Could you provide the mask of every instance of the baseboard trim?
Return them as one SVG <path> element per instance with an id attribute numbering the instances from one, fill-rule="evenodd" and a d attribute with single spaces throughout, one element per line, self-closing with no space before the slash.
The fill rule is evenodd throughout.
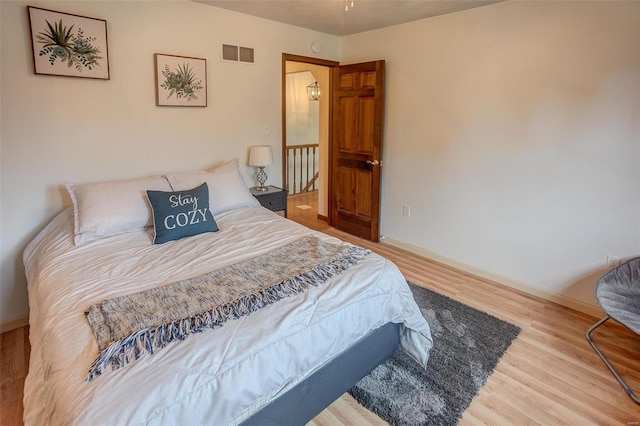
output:
<path id="1" fill-rule="evenodd" d="M 29 316 L 24 316 L 20 317 L 8 321 L 0 322 L 0 334 L 28 325 L 29 321 Z"/>
<path id="2" fill-rule="evenodd" d="M 328 217 L 320 214 L 317 214 L 317 219 L 325 222 L 328 222 Z"/>
<path id="3" fill-rule="evenodd" d="M 599 306 L 586 303 L 560 294 L 548 292 L 521 282 L 490 272 L 463 263 L 446 257 L 422 248 L 391 238 L 385 236 L 384 240 L 382 243 L 405 250 L 412 253 L 464 271 L 469 273 L 521 291 L 526 293 L 598 318 L 602 317 L 605 315 Z"/>

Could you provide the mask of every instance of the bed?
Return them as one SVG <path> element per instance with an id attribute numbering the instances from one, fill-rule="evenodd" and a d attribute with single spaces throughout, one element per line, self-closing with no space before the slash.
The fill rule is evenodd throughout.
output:
<path id="1" fill-rule="evenodd" d="M 109 223 L 106 228 L 90 227 L 80 231 L 88 216 L 113 215 L 109 208 L 128 209 L 126 193 L 133 186 L 70 186 L 73 204 L 54 218 L 25 249 L 24 260 L 29 292 L 31 357 L 24 398 L 24 424 L 304 424 L 401 345 L 416 361 L 426 365 L 432 342 L 429 329 L 401 273 L 393 263 L 371 252 L 322 284 L 278 300 L 252 312 L 171 343 L 151 354 L 146 352 L 120 368 L 107 371 L 88 380 L 88 372 L 100 350 L 85 313 L 89 307 L 106 300 L 147 291 L 260 258 L 307 237 L 331 244 L 343 244 L 339 240 L 298 225 L 258 205 L 243 184 L 235 161 L 210 171 L 155 177 L 156 190 L 184 190 L 196 182 L 208 182 L 211 211 L 218 229 L 153 245 L 157 234 L 152 217 L 123 231 L 123 223 Z M 83 203 L 94 210 L 83 214 Z M 147 180 L 134 185 L 155 186 Z"/>

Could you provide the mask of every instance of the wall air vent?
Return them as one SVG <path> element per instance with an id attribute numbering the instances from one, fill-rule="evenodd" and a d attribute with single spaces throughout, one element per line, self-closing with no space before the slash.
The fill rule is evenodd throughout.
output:
<path id="1" fill-rule="evenodd" d="M 238 61 L 239 56 L 238 51 L 238 46 L 229 45 L 227 44 L 223 44 L 222 47 L 222 60 L 231 61 Z"/>
<path id="2" fill-rule="evenodd" d="M 224 61 L 235 62 L 250 63 L 254 63 L 254 48 L 243 47 L 227 44 L 222 44 L 222 55 L 221 60 Z"/>
<path id="3" fill-rule="evenodd" d="M 254 63 L 254 49 L 252 48 L 244 47 L 240 47 L 239 50 L 239 58 L 240 62 L 253 63 Z"/>

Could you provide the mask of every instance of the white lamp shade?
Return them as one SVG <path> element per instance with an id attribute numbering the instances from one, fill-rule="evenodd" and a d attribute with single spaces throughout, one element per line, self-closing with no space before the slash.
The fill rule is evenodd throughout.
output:
<path id="1" fill-rule="evenodd" d="M 271 146 L 265 145 L 261 145 L 259 146 L 251 146 L 249 156 L 249 165 L 258 167 L 263 166 L 268 166 L 273 164 L 273 155 Z"/>

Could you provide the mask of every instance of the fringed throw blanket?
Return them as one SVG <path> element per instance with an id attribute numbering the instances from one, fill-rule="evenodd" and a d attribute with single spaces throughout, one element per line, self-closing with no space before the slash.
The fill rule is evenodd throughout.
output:
<path id="1" fill-rule="evenodd" d="M 90 368 L 88 376 L 89 381 L 104 372 L 122 367 L 135 360 L 145 353 L 151 354 L 173 341 L 185 339 L 189 334 L 222 325 L 225 321 L 247 315 L 280 299 L 303 292 L 312 286 L 318 286 L 355 264 L 371 251 L 350 244 L 323 241 L 309 235 L 267 254 L 254 258 L 199 276 L 134 294 L 103 301 L 90 307 L 86 314 L 98 342 L 100 355 Z"/>

